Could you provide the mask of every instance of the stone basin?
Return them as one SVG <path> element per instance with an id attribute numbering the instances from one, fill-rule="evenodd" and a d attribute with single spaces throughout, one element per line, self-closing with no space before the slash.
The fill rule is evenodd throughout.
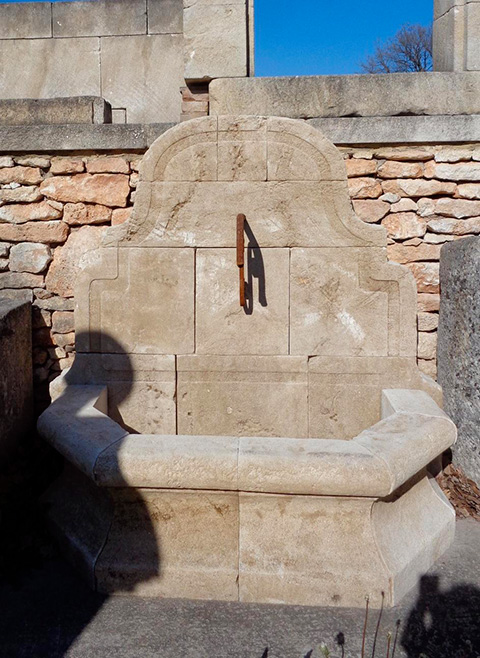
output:
<path id="1" fill-rule="evenodd" d="M 409 269 L 387 261 L 385 229 L 363 223 L 355 216 L 348 195 L 345 167 L 340 153 L 319 132 L 302 122 L 272 117 L 209 117 L 181 123 L 158 139 L 143 159 L 132 219 L 110 231 L 103 248 L 85 255 L 75 291 L 76 357 L 72 368 L 52 384 L 53 403 L 39 419 L 39 433 L 67 458 L 65 472 L 48 494 L 50 519 L 67 554 L 100 592 L 312 605 L 363 606 L 367 595 L 373 605 L 394 605 L 449 546 L 454 537 L 454 511 L 433 480 L 439 456 L 454 443 L 457 429 L 441 409 L 441 388 L 416 367 L 416 287 Z M 245 255 L 245 303 L 239 302 L 238 253 Z M 238 213 L 246 214 L 243 231 L 248 243 L 239 249 Z"/>

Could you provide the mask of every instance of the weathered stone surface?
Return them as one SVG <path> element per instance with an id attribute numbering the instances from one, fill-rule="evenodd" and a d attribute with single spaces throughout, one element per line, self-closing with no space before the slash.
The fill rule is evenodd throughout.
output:
<path id="1" fill-rule="evenodd" d="M 371 174 L 375 174 L 377 170 L 377 161 L 370 159 L 369 160 L 363 159 L 355 159 L 355 158 L 346 161 L 347 174 L 349 177 L 366 176 Z"/>
<path id="2" fill-rule="evenodd" d="M 436 201 L 432 199 L 428 198 L 422 198 L 417 201 L 418 209 L 418 214 L 422 217 L 426 217 L 431 216 L 435 214 Z"/>
<path id="3" fill-rule="evenodd" d="M 1 258 L 0 256 L 0 272 L 2 272 L 6 271 L 9 267 L 9 259 L 7 258 Z"/>
<path id="4" fill-rule="evenodd" d="M 10 251 L 10 270 L 18 272 L 40 273 L 44 271 L 52 259 L 52 254 L 49 246 L 39 243 L 24 243 L 22 244 L 13 245 Z"/>
<path id="5" fill-rule="evenodd" d="M 20 272 L 5 272 L 0 274 L 0 289 L 7 289 L 30 288 L 39 287 L 44 285 L 44 278 L 42 275 Z"/>
<path id="6" fill-rule="evenodd" d="M 179 122 L 181 110 L 181 96 L 178 89 L 184 85 L 184 72 L 182 47 L 183 39 L 182 34 L 159 34 L 117 37 L 106 37 L 102 39 L 102 66 L 101 71 L 102 93 L 114 107 L 127 107 L 127 123 L 143 122 L 147 123 L 166 122 Z M 148 94 L 137 92 L 140 88 L 149 90 Z M 156 66 L 152 67 L 151 62 L 156 62 Z"/>
<path id="7" fill-rule="evenodd" d="M 53 157 L 51 163 L 50 173 L 58 175 L 61 174 L 68 174 L 83 173 L 85 170 L 85 164 L 82 158 L 59 157 Z"/>
<path id="8" fill-rule="evenodd" d="M 52 13 L 53 37 L 81 37 L 135 34 L 146 34 L 146 13 L 144 0 L 129 0 L 129 2 L 118 2 L 114 0 L 97 0 L 93 5 L 86 1 L 71 4 L 66 2 L 52 4 Z"/>
<path id="9" fill-rule="evenodd" d="M 451 148 L 443 149 L 437 152 L 434 157 L 436 163 L 454 163 L 462 161 L 471 161 L 473 154 L 473 149 L 459 148 Z"/>
<path id="10" fill-rule="evenodd" d="M 34 220 L 41 220 L 46 221 L 62 218 L 62 211 L 55 209 L 47 200 L 39 203 L 19 204 L 12 204 L 4 206 L 0 208 L 0 220 L 16 224 L 22 224 Z"/>
<path id="11" fill-rule="evenodd" d="M 7 258 L 11 247 L 11 245 L 7 243 L 0 243 L 0 257 L 3 258 Z"/>
<path id="12" fill-rule="evenodd" d="M 85 226 L 71 233 L 65 245 L 55 250 L 53 262 L 51 264 L 46 279 L 46 284 L 47 290 L 61 296 L 69 297 L 73 297 L 73 291 L 79 270 L 79 264 L 82 257 L 87 251 L 95 249 L 100 245 L 105 229 L 101 227 L 95 227 Z"/>
<path id="13" fill-rule="evenodd" d="M 57 244 L 65 242 L 69 233 L 69 228 L 67 224 L 61 221 L 50 221 L 46 222 L 29 222 L 20 225 L 4 224 L 0 223 L 0 240 L 4 240 L 12 242 L 39 242 L 47 244 Z"/>
<path id="14" fill-rule="evenodd" d="M 6 167 L 13 167 L 15 163 L 13 158 L 10 156 L 0 156 L 0 166 L 1 168 Z"/>
<path id="15" fill-rule="evenodd" d="M 51 161 L 50 159 L 42 156 L 32 155 L 27 156 L 15 156 L 15 162 L 17 165 L 29 167 L 36 167 L 44 169 L 48 169 L 50 167 Z"/>
<path id="16" fill-rule="evenodd" d="M 390 210 L 390 204 L 379 200 L 354 200 L 353 205 L 355 212 L 360 219 L 369 223 L 375 223 L 384 217 Z"/>
<path id="17" fill-rule="evenodd" d="M 183 26 L 185 38 L 184 46 L 185 80 L 202 80 L 223 77 L 241 77 L 247 75 L 247 32 L 246 7 L 245 3 L 239 4 L 217 5 L 204 5 L 199 3 L 185 7 L 183 17 L 184 22 Z M 249 110 L 248 114 L 258 114 Z"/>
<path id="18" fill-rule="evenodd" d="M 399 179 L 397 180 L 389 180 L 382 183 L 383 190 L 387 193 L 389 192 L 397 194 L 402 197 L 426 197 L 441 194 L 453 194 L 456 189 L 456 184 L 433 180 L 429 181 L 425 180 Z"/>
<path id="19" fill-rule="evenodd" d="M 419 292 L 430 293 L 439 293 L 439 263 L 416 263 L 408 264 L 409 268 L 413 273 L 417 282 L 417 288 Z"/>
<path id="20" fill-rule="evenodd" d="M 425 220 L 414 213 L 408 212 L 390 214 L 382 220 L 382 224 L 387 230 L 390 237 L 394 239 L 398 239 L 402 240 L 414 237 L 422 237 L 425 233 L 427 228 L 427 224 Z"/>
<path id="21" fill-rule="evenodd" d="M 392 179 L 413 178 L 420 178 L 423 174 L 423 166 L 417 163 L 402 162 L 390 161 L 388 160 L 378 167 L 378 174 L 380 178 Z"/>
<path id="22" fill-rule="evenodd" d="M 51 19 L 51 12 L 48 4 L 19 4 L 10 3 L 4 4 L 0 7 L 0 39 L 30 39 L 47 38 L 52 36 Z"/>
<path id="23" fill-rule="evenodd" d="M 477 216 L 480 216 L 480 201 L 476 201 L 442 198 L 435 203 L 435 213 L 438 215 L 453 217 L 458 219 Z"/>
<path id="24" fill-rule="evenodd" d="M 428 333 L 420 332 L 418 340 L 418 357 L 422 359 L 432 360 L 436 358 L 437 342 L 437 333 Z"/>
<path id="25" fill-rule="evenodd" d="M 478 181 L 480 177 L 480 163 L 476 162 L 472 162 L 470 163 L 446 164 L 438 164 L 435 168 L 435 174 L 439 179 L 453 181 Z"/>
<path id="26" fill-rule="evenodd" d="M 417 361 L 419 369 L 425 374 L 435 380 L 437 379 L 437 364 L 436 359 L 425 360 L 419 358 Z"/>
<path id="27" fill-rule="evenodd" d="M 403 244 L 395 244 L 387 246 L 387 253 L 389 259 L 402 264 L 418 261 L 438 261 L 440 257 L 440 253 L 441 245 L 429 244 L 421 244 L 417 246 L 406 246 Z"/>
<path id="28" fill-rule="evenodd" d="M 457 238 L 451 235 L 442 234 L 438 234 L 427 232 L 424 237 L 424 242 L 430 244 L 442 244 L 448 241 L 451 241 Z"/>
<path id="29" fill-rule="evenodd" d="M 479 383 L 480 343 L 476 337 L 479 325 L 480 303 L 478 282 L 480 275 L 480 238 L 473 237 L 446 245 L 443 250 L 440 269 L 442 292 L 439 329 L 438 330 L 438 356 L 439 380 L 443 387 L 445 409 L 456 423 L 459 433 L 458 441 L 453 450 L 454 461 L 480 486 L 480 433 L 480 387 Z"/>
<path id="30" fill-rule="evenodd" d="M 25 128 L 29 127 L 33 134 L 50 126 L 55 130 L 54 126 L 61 126 L 70 132 L 74 126 L 83 125 L 84 129 L 89 124 L 102 124 L 110 120 L 111 112 L 110 106 L 103 98 L 92 96 L 74 96 L 76 90 L 72 88 L 71 96 L 62 98 L 57 97 L 51 98 L 24 98 L 0 100 L 0 126 L 4 131 L 8 125 L 10 130 Z M 48 164 L 44 165 L 37 162 L 28 166 L 47 168 Z M 20 160 L 28 160 L 28 158 L 15 157 L 17 164 L 22 164 Z M 42 83 L 44 80 L 36 79 L 33 84 Z M 36 68 L 38 62 L 32 62 L 32 69 Z M 28 140 L 23 144 L 29 143 L 29 147 L 33 143 Z M 23 53 L 27 59 L 29 53 Z M 18 48 L 14 43 L 13 50 Z M 35 147 L 30 151 L 37 151 Z M 55 147 L 48 150 L 54 151 Z M 33 157 L 38 160 L 38 155 Z M 47 44 L 43 44 L 47 50 Z M 75 48 L 75 43 L 71 45 Z"/>
<path id="31" fill-rule="evenodd" d="M 116 208 L 112 212 L 111 222 L 112 226 L 122 224 L 129 220 L 132 210 L 131 208 Z"/>
<path id="32" fill-rule="evenodd" d="M 12 189 L 6 188 L 0 188 L 0 202 L 11 203 L 18 203 L 22 202 L 27 203 L 38 201 L 44 197 L 37 186 L 20 186 Z"/>
<path id="33" fill-rule="evenodd" d="M 25 185 L 37 185 L 42 181 L 43 177 L 40 169 L 38 168 L 15 166 L 14 167 L 2 168 L 0 170 L 0 185 L 4 185 L 12 183 L 17 183 Z"/>
<path id="34" fill-rule="evenodd" d="M 433 157 L 434 151 L 427 148 L 410 148 L 406 149 L 402 147 L 397 148 L 388 148 L 376 149 L 374 152 L 374 156 L 379 159 L 392 160 L 401 162 L 416 161 L 426 161 Z"/>
<path id="35" fill-rule="evenodd" d="M 41 184 L 40 189 L 44 195 L 57 201 L 77 203 L 82 202 L 96 203 L 107 206 L 126 206 L 127 198 L 130 190 L 127 176 L 116 174 L 80 174 L 72 176 L 57 176 L 48 179 Z"/>
<path id="36" fill-rule="evenodd" d="M 399 201 L 391 205 L 390 209 L 391 213 L 402 212 L 417 211 L 419 205 L 412 200 L 407 198 L 404 198 Z"/>
<path id="37" fill-rule="evenodd" d="M 163 0 L 161 3 L 156 0 L 147 0 L 148 24 L 148 30 L 149 34 L 174 34 L 183 32 L 183 5 L 181 0 Z"/>
<path id="38" fill-rule="evenodd" d="M 52 317 L 52 331 L 55 333 L 66 334 L 70 333 L 74 331 L 74 316 L 73 312 L 65 311 L 54 311 Z"/>
<path id="39" fill-rule="evenodd" d="M 440 218 L 435 217 L 428 220 L 428 229 L 433 232 L 442 234 L 463 235 L 476 234 L 480 233 L 480 217 L 477 217 L 461 220 L 444 217 Z"/>
<path id="40" fill-rule="evenodd" d="M 63 219 L 67 224 L 71 225 L 100 224 L 109 222 L 112 215 L 112 209 L 105 206 L 79 203 L 74 204 L 66 203 L 64 210 Z"/>
<path id="41" fill-rule="evenodd" d="M 128 162 L 124 157 L 105 156 L 87 160 L 86 164 L 87 172 L 90 173 L 119 173 L 126 174 L 130 173 L 130 167 Z"/>
<path id="42" fill-rule="evenodd" d="M 379 182 L 372 178 L 364 178 L 360 177 L 358 178 L 349 179 L 348 184 L 350 195 L 353 198 L 361 199 L 372 198 L 378 198 L 382 193 L 382 187 Z"/>
<path id="43" fill-rule="evenodd" d="M 428 313 L 422 312 L 417 314 L 417 324 L 419 331 L 433 331 L 438 328 L 439 318 L 438 314 L 434 313 Z"/>
<path id="44" fill-rule="evenodd" d="M 432 312 L 439 311 L 440 305 L 440 294 L 419 293 L 417 297 L 417 304 L 418 312 Z"/>
<path id="45" fill-rule="evenodd" d="M 480 184 L 476 183 L 467 183 L 465 184 L 461 184 L 457 186 L 457 196 L 468 199 L 480 199 Z"/>

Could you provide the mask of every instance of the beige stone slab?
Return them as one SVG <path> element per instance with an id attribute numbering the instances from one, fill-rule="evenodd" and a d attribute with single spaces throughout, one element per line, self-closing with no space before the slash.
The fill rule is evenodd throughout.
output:
<path id="1" fill-rule="evenodd" d="M 84 96 L 101 96 L 100 77 L 100 55 L 98 38 L 79 38 L 75 39 L 20 39 L 0 41 L 0 61 L 2 61 L 2 72 L 0 76 L 0 98 L 46 98 Z M 19 76 L 19 62 L 25 63 Z"/>
<path id="2" fill-rule="evenodd" d="M 307 376 L 305 370 L 305 360 L 299 361 L 290 357 L 257 357 L 210 357 L 213 365 L 209 366 L 209 357 L 192 357 L 192 362 L 185 356 L 179 366 L 177 390 L 178 410 L 178 433 L 183 434 L 241 436 L 308 437 L 307 388 Z M 284 365 L 274 366 L 281 359 L 285 361 Z M 225 370 L 220 367 L 223 360 Z"/>
<path id="3" fill-rule="evenodd" d="M 131 487 L 162 489 L 215 489 L 236 491 L 238 488 L 237 479 L 238 439 L 231 437 L 213 437 L 166 435 L 156 435 L 132 435 L 103 452 L 95 464 L 95 480 L 100 486 L 119 487 L 127 485 Z"/>
<path id="4" fill-rule="evenodd" d="M 208 5 L 196 4 L 192 6 L 185 7 L 183 14 L 185 39 L 184 44 L 185 80 L 197 80 L 210 79 L 218 77 L 241 77 L 247 75 L 247 29 L 246 8 L 244 4 L 214 5 Z"/>
<path id="5" fill-rule="evenodd" d="M 303 605 L 349 606 L 364 607 L 365 595 L 370 595 L 370 602 L 374 607 L 379 605 L 381 590 L 385 591 L 390 604 L 389 575 L 377 550 L 370 522 L 373 500 L 367 499 L 240 494 L 240 554 L 239 597 L 242 602 L 285 603 Z"/>
<path id="6" fill-rule="evenodd" d="M 386 242 L 384 228 L 366 224 L 354 217 L 345 182 L 280 182 L 238 181 L 234 182 L 157 182 L 149 188 L 143 182 L 139 186 L 128 241 L 159 246 L 236 247 L 236 218 L 238 213 L 244 213 L 260 248 L 292 246 L 341 246 L 382 245 Z"/>
<path id="7" fill-rule="evenodd" d="M 386 389 L 382 391 L 382 419 L 394 413 L 417 413 L 425 415 L 436 416 L 444 418 L 449 418 L 445 413 L 425 391 L 405 389 Z"/>
<path id="8" fill-rule="evenodd" d="M 218 131 L 218 181 L 267 181 L 267 119 L 260 117 L 249 117 L 245 119 L 230 119 L 226 117 L 219 117 Z"/>
<path id="9" fill-rule="evenodd" d="M 196 255 L 196 352 L 200 354 L 275 355 L 288 355 L 289 293 L 289 249 L 253 249 L 247 248 L 245 255 L 246 307 L 239 306 L 239 278 L 235 249 L 198 249 Z"/>
<path id="10" fill-rule="evenodd" d="M 234 493 L 186 491 L 162 492 L 147 489 L 136 492 L 124 490 L 116 495 L 115 513 L 107 543 L 96 565 L 95 573 L 99 590 L 103 592 L 129 592 L 137 595 L 197 599 L 238 600 L 238 495 Z"/>
<path id="11" fill-rule="evenodd" d="M 52 3 L 52 13 L 53 37 L 78 37 L 146 34 L 146 21 L 145 0 L 128 0 L 128 2 L 118 2 L 118 0 L 97 0 L 92 4 L 90 0 L 78 1 L 73 4 L 69 2 Z"/>
<path id="12" fill-rule="evenodd" d="M 102 67 L 102 95 L 114 107 L 127 108 L 127 123 L 151 123 L 176 122 L 180 121 L 181 105 L 181 96 L 178 89 L 183 85 L 182 36 L 177 34 L 113 37 L 101 37 Z"/>
<path id="13" fill-rule="evenodd" d="M 290 350 L 292 354 L 345 356 L 388 355 L 388 294 L 370 289 L 363 282 L 366 257 L 362 251 L 357 249 L 292 249 L 291 257 L 290 312 Z M 382 253 L 373 254 L 380 260 Z"/>
<path id="14" fill-rule="evenodd" d="M 393 388 L 421 389 L 432 395 L 437 402 L 441 402 L 441 391 L 434 382 L 423 377 L 418 369 L 414 358 L 379 357 L 375 358 L 350 358 L 316 357 L 309 360 L 309 435 L 313 437 L 324 437 L 342 439 L 351 439 L 380 420 L 382 407 L 382 390 Z"/>
<path id="15" fill-rule="evenodd" d="M 147 0 L 148 30 L 149 34 L 168 34 L 177 33 L 181 34 L 183 31 L 183 4 L 182 0 L 162 0 L 160 3 L 159 0 Z"/>
<path id="16" fill-rule="evenodd" d="M 131 249 L 118 251 L 118 271 L 111 280 L 104 280 L 102 276 L 93 275 L 90 281 L 88 301 L 90 317 L 90 331 L 99 333 L 98 345 L 90 345 L 90 350 L 114 353 L 173 354 L 194 352 L 194 252 L 188 249 Z"/>
<path id="17" fill-rule="evenodd" d="M 31 3 L 26 4 L 24 3 L 7 3 L 0 6 L 0 39 L 32 39 L 52 36 L 52 24 L 51 5 L 48 3 L 35 4 Z"/>

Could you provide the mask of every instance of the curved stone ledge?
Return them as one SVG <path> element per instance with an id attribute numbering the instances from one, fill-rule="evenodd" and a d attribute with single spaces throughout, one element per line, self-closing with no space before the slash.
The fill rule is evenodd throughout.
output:
<path id="1" fill-rule="evenodd" d="M 456 427 L 428 395 L 420 391 L 384 391 L 384 397 L 388 400 L 390 415 L 351 441 L 320 439 L 273 438 L 261 437 L 246 438 L 205 436 L 165 436 L 129 434 L 106 415 L 106 389 L 98 386 L 69 386 L 41 416 L 38 426 L 41 435 L 75 466 L 101 486 L 170 489 L 217 490 L 283 494 L 385 498 L 422 470 L 456 441 Z"/>

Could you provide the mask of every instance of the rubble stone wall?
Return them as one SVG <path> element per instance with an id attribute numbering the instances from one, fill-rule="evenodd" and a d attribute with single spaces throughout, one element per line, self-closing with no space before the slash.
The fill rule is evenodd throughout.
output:
<path id="1" fill-rule="evenodd" d="M 33 300 L 33 360 L 38 409 L 48 404 L 48 383 L 72 363 L 75 342 L 73 290 L 79 261 L 84 252 L 98 246 L 107 227 L 127 221 L 134 202 L 139 166 L 142 155 L 137 153 L 110 154 L 0 155 L 0 297 Z M 418 285 L 418 364 L 424 372 L 436 378 L 436 336 L 440 298 L 439 273 L 440 249 L 445 242 L 480 233 L 480 144 L 457 146 L 412 146 L 371 148 L 367 149 L 342 147 L 348 173 L 351 198 L 357 215 L 364 221 L 383 225 L 388 231 L 388 256 L 390 260 L 404 264 L 412 270 Z"/>

